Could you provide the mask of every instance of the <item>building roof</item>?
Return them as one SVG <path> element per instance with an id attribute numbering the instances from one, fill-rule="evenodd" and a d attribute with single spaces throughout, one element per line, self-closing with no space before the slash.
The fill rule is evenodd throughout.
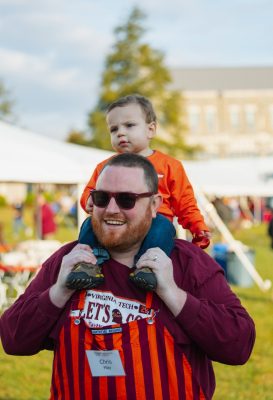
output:
<path id="1" fill-rule="evenodd" d="M 273 89 L 273 66 L 271 67 L 213 67 L 199 68 L 195 67 L 191 68 L 175 68 L 170 70 L 173 80 L 171 87 L 173 89 L 185 91 L 192 91 L 215 90 L 219 91 L 228 90 L 264 90 Z"/>

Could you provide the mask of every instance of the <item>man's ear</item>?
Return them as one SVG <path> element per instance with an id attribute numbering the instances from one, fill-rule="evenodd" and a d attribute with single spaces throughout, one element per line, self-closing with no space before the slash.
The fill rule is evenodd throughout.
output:
<path id="1" fill-rule="evenodd" d="M 150 123 L 149 122 L 148 129 L 148 138 L 151 139 L 155 136 L 156 132 L 156 122 L 154 121 Z"/>
<path id="2" fill-rule="evenodd" d="M 163 201 L 162 198 L 161 194 L 155 194 L 154 196 L 153 194 L 152 205 L 152 217 L 155 218 L 156 218 L 157 212 L 161 205 Z"/>

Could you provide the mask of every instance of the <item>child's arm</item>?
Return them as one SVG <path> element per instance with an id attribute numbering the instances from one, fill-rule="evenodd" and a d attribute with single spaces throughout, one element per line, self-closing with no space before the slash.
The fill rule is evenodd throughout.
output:
<path id="1" fill-rule="evenodd" d="M 92 199 L 90 195 L 91 190 L 95 188 L 97 179 L 99 174 L 98 170 L 98 166 L 97 166 L 92 175 L 89 181 L 85 187 L 83 192 L 81 196 L 80 203 L 83 209 L 88 213 L 90 213 L 92 210 Z"/>
<path id="2" fill-rule="evenodd" d="M 206 248 L 210 242 L 210 236 L 209 229 L 206 224 L 197 204 L 192 186 L 181 163 L 180 162 L 172 169 L 170 183 L 172 195 L 172 205 L 174 212 L 178 219 L 178 223 L 181 224 L 184 229 L 189 229 L 193 236 L 193 242 L 202 248 Z"/>
<path id="3" fill-rule="evenodd" d="M 203 230 L 193 234 L 193 236 L 192 243 L 196 244 L 199 247 L 203 249 L 207 248 L 210 244 L 211 234 L 209 231 L 205 231 Z"/>
<path id="4" fill-rule="evenodd" d="M 87 200 L 85 210 L 88 214 L 92 214 L 93 208 L 93 203 L 91 195 L 90 194 Z"/>
<path id="5" fill-rule="evenodd" d="M 96 182 L 101 171 L 104 166 L 109 159 L 107 159 L 97 165 L 94 171 L 81 196 L 80 203 L 83 209 L 84 210 L 88 213 L 92 212 L 93 206 L 92 199 L 90 195 L 91 190 L 95 189 L 96 185 Z"/>

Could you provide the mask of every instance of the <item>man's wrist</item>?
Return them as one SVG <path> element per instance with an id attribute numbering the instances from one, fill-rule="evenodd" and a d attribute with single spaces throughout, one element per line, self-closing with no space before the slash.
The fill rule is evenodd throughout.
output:
<path id="1" fill-rule="evenodd" d="M 51 301 L 56 307 L 63 308 L 74 292 L 74 290 L 68 289 L 64 287 L 61 287 L 56 283 L 50 288 L 49 293 L 49 297 Z"/>
<path id="2" fill-rule="evenodd" d="M 187 297 L 187 293 L 176 285 L 172 287 L 169 287 L 165 290 L 163 292 L 159 292 L 157 293 L 158 295 L 173 314 L 176 317 L 182 310 L 185 304 Z"/>

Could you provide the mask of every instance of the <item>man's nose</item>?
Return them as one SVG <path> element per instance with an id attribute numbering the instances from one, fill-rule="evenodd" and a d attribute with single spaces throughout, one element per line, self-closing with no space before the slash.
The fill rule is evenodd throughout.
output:
<path id="1" fill-rule="evenodd" d="M 120 208 L 118 206 L 114 197 L 111 197 L 110 201 L 107 207 L 106 206 L 106 211 L 110 213 L 116 213 L 120 212 Z"/>

